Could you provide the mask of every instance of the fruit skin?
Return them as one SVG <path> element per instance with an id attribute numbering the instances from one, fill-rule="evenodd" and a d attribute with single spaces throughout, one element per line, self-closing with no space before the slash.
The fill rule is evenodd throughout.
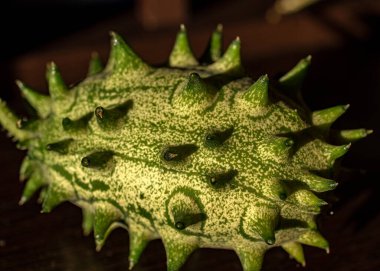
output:
<path id="1" fill-rule="evenodd" d="M 51 96 L 43 96 L 17 80 L 21 92 L 36 111 L 40 119 L 32 121 L 19 120 L 0 100 L 0 122 L 18 143 L 18 147 L 29 150 L 21 166 L 20 178 L 27 181 L 19 204 L 23 204 L 39 190 L 42 201 L 42 212 L 49 212 L 62 201 L 70 201 L 83 209 L 83 230 L 86 235 L 93 231 L 98 251 L 112 230 L 117 227 L 127 228 L 130 236 L 130 268 L 136 265 L 143 250 L 150 240 L 161 238 L 166 250 L 168 271 L 178 270 L 194 250 L 201 247 L 224 248 L 236 251 L 245 271 L 260 271 L 265 251 L 279 245 L 301 264 L 305 265 L 302 244 L 318 247 L 328 251 L 328 243 L 317 230 L 315 218 L 325 202 L 315 194 L 334 189 L 338 183 L 329 179 L 335 160 L 346 153 L 352 141 L 365 137 L 372 131 L 363 129 L 339 131 L 330 130 L 330 126 L 349 107 L 341 105 L 311 113 L 301 99 L 300 88 L 311 61 L 310 57 L 303 59 L 277 82 L 270 82 L 266 74 L 255 81 L 245 76 L 240 57 L 240 41 L 237 37 L 222 55 L 222 30 L 219 25 L 211 37 L 208 49 L 199 62 L 192 54 L 184 26 L 182 25 L 166 67 L 154 68 L 143 62 L 125 43 L 119 35 L 111 33 L 111 51 L 108 63 L 104 69 L 96 55 L 91 59 L 88 77 L 72 89 L 67 88 L 54 62 L 48 65 L 46 74 Z M 343 143 L 332 146 L 331 141 Z"/>

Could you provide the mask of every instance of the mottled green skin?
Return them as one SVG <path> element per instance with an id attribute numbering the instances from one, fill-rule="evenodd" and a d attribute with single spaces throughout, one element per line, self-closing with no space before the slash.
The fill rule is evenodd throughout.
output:
<path id="1" fill-rule="evenodd" d="M 53 63 L 49 68 L 48 75 L 51 98 L 34 93 L 20 82 L 21 91 L 40 115 L 40 119 L 20 129 L 14 127 L 14 116 L 1 102 L 0 121 L 29 152 L 21 170 L 21 179 L 29 178 L 21 203 L 28 199 L 42 186 L 43 211 L 47 212 L 66 199 L 84 209 L 84 233 L 94 232 L 99 250 L 112 229 L 119 226 L 126 227 L 130 234 L 130 268 L 134 266 L 148 241 L 162 237 L 167 253 L 169 270 L 178 270 L 195 248 L 204 247 L 233 249 L 238 253 L 245 271 L 259 270 L 266 250 L 274 246 L 281 246 L 300 263 L 305 264 L 301 243 L 328 249 L 328 243 L 317 231 L 314 219 L 324 202 L 316 197 L 312 191 L 321 192 L 334 189 L 336 182 L 317 176 L 315 172 L 329 172 L 336 158 L 344 154 L 349 146 L 334 146 L 327 143 L 329 125 L 344 111 L 341 106 L 312 114 L 304 107 L 285 97 L 289 85 L 296 90 L 310 62 L 309 58 L 302 61 L 278 83 L 280 92 L 268 87 L 268 79 L 265 75 L 256 82 L 244 75 L 240 63 L 239 40 L 234 41 L 224 55 L 220 57 L 221 37 L 220 26 L 211 39 L 209 60 L 217 62 L 201 66 L 191 54 L 184 27 L 180 32 L 169 61 L 170 67 L 153 68 L 142 62 L 117 35 L 113 34 L 111 55 L 107 67 L 102 71 L 97 58 L 91 62 L 89 77 L 68 91 Z M 168 161 L 166 152 L 170 147 L 188 145 L 191 152 Z M 345 140 L 360 138 L 357 130 L 339 134 Z M 226 132 L 226 137 L 216 143 L 207 136 Z M 126 104 L 123 110 L 111 110 L 122 104 Z M 213 177 L 225 174 L 224 178 Z"/>

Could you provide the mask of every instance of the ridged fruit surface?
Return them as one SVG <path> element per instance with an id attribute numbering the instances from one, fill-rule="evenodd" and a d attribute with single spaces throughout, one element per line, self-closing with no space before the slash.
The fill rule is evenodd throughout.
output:
<path id="1" fill-rule="evenodd" d="M 317 230 L 315 218 L 324 202 L 317 194 L 336 188 L 337 183 L 329 178 L 336 159 L 347 153 L 351 141 L 364 137 L 372 131 L 362 129 L 338 131 L 330 130 L 331 125 L 347 108 L 346 104 L 310 113 L 300 95 L 301 84 L 310 64 L 311 57 L 305 58 L 277 81 L 270 81 L 266 74 L 255 80 L 244 75 L 240 57 L 240 39 L 234 40 L 222 55 L 221 26 L 212 34 L 208 48 L 200 61 L 193 57 L 185 29 L 182 25 L 166 67 L 152 67 L 141 60 L 116 33 L 112 33 L 110 58 L 104 69 L 96 56 L 91 60 L 88 77 L 70 89 L 64 82 L 56 65 L 52 63 L 48 65 L 46 73 L 50 96 L 42 95 L 18 81 L 22 94 L 35 110 L 40 118 L 32 121 L 19 120 L 1 100 L 0 107 L 0 123 L 27 153 L 20 174 L 22 180 L 27 180 L 20 204 L 25 203 L 39 190 L 43 212 L 49 212 L 62 201 L 69 201 L 83 209 L 83 233 L 88 234 L 93 231 L 98 250 L 102 247 L 108 234 L 116 227 L 126 228 L 130 236 L 130 268 L 136 265 L 144 248 L 150 240 L 161 238 L 166 250 L 168 271 L 178 270 L 195 249 L 203 247 L 231 249 L 237 252 L 245 271 L 260 271 L 264 253 L 270 248 L 280 246 L 304 266 L 303 244 L 328 250 L 328 243 Z M 331 144 L 331 139 L 342 144 Z"/>

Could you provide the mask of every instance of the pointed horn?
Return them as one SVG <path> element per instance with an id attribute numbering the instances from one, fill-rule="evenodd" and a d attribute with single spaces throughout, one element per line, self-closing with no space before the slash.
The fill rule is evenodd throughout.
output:
<path id="1" fill-rule="evenodd" d="M 104 202 L 100 202 L 95 205 L 94 220 L 94 234 L 96 245 L 96 251 L 100 251 L 106 240 L 109 234 L 117 227 L 121 226 L 121 224 L 116 222 L 121 219 L 121 215 L 119 211 L 113 206 Z"/>
<path id="2" fill-rule="evenodd" d="M 91 56 L 91 59 L 89 63 L 88 73 L 88 77 L 89 76 L 95 75 L 103 71 L 104 68 L 101 60 L 97 52 L 93 52 Z"/>
<path id="3" fill-rule="evenodd" d="M 268 82 L 269 80 L 267 75 L 262 75 L 256 82 L 250 86 L 248 90 L 243 94 L 242 98 L 249 103 L 254 107 L 258 107 L 265 106 L 268 104 Z"/>
<path id="4" fill-rule="evenodd" d="M 130 239 L 130 247 L 129 252 L 130 250 L 129 257 L 129 270 L 132 270 L 133 268 L 138 262 L 143 251 L 149 242 L 150 241 L 143 236 L 138 234 L 131 234 L 129 235 Z"/>
<path id="5" fill-rule="evenodd" d="M 87 236 L 92 232 L 94 223 L 94 215 L 91 209 L 87 208 L 82 208 L 82 225 L 83 233 L 86 237 Z"/>
<path id="6" fill-rule="evenodd" d="M 27 156 L 23 159 L 21 166 L 20 167 L 20 174 L 19 172 L 20 180 L 21 182 L 25 180 L 31 176 L 34 171 L 35 167 L 35 163 Z"/>
<path id="7" fill-rule="evenodd" d="M 324 192 L 332 190 L 336 188 L 338 184 L 338 183 L 333 180 L 324 178 L 314 174 L 310 173 L 305 173 L 298 178 L 298 180 L 306 184 L 312 191 L 319 192 Z"/>
<path id="8" fill-rule="evenodd" d="M 49 96 L 46 96 L 38 93 L 27 86 L 22 82 L 18 80 L 16 82 L 17 85 L 21 91 L 23 96 L 28 102 L 36 111 L 38 115 L 42 118 L 45 118 L 50 114 L 51 110 L 51 101 Z"/>
<path id="9" fill-rule="evenodd" d="M 182 68 L 194 66 L 198 65 L 198 62 L 194 56 L 193 52 L 192 52 L 188 38 L 187 33 L 185 26 L 181 24 L 179 32 L 178 32 L 174 46 L 169 57 L 169 66 L 172 67 L 177 67 Z"/>
<path id="10" fill-rule="evenodd" d="M 33 133 L 27 130 L 19 129 L 17 126 L 17 122 L 19 119 L 8 107 L 4 101 L 0 99 L 0 123 L 9 133 L 12 136 L 18 141 L 22 141 L 33 138 L 34 137 Z"/>
<path id="11" fill-rule="evenodd" d="M 289 242 L 282 244 L 282 248 L 293 258 L 304 267 L 306 266 L 306 263 L 303 251 L 302 245 L 296 242 Z"/>
<path id="12" fill-rule="evenodd" d="M 115 32 L 111 32 L 111 50 L 108 62 L 106 68 L 106 70 L 112 73 L 121 73 L 126 72 L 130 73 L 135 72 L 139 73 L 143 72 L 144 73 L 150 70 L 152 68 L 145 63 L 142 59 L 135 54 L 132 50 L 125 42 L 120 35 L 116 34 Z"/>
<path id="13" fill-rule="evenodd" d="M 47 194 L 48 187 L 46 186 L 45 186 L 41 188 L 37 201 L 38 204 L 42 204 Z"/>
<path id="14" fill-rule="evenodd" d="M 42 203 L 42 213 L 48 213 L 52 211 L 55 207 L 64 202 L 70 200 L 73 196 L 72 191 L 68 191 L 63 187 L 58 187 L 58 185 L 51 183 L 48 187 Z"/>
<path id="15" fill-rule="evenodd" d="M 369 135 L 373 133 L 373 130 L 363 129 L 353 129 L 349 130 L 333 131 L 332 135 L 336 143 L 337 142 L 339 144 L 346 144 L 357 141 L 368 136 Z"/>
<path id="16" fill-rule="evenodd" d="M 192 243 L 186 242 L 179 239 L 170 238 L 169 236 L 164 236 L 162 239 L 166 251 L 167 261 L 167 271 L 176 271 L 180 270 L 180 269 L 186 261 L 187 259 L 198 246 Z"/>
<path id="17" fill-rule="evenodd" d="M 311 62 L 311 57 L 310 55 L 305 58 L 299 61 L 289 72 L 282 76 L 279 80 L 280 86 L 284 88 L 286 90 L 295 91 L 293 92 L 299 91 L 301 87 L 308 70 Z"/>
<path id="18" fill-rule="evenodd" d="M 132 222 L 131 222 L 128 227 L 130 243 L 129 244 L 129 270 L 132 270 L 133 268 L 138 262 L 143 251 L 147 245 L 149 241 L 148 235 L 145 232 L 141 227 L 136 224 Z"/>
<path id="19" fill-rule="evenodd" d="M 226 74 L 235 76 L 239 76 L 243 74 L 243 68 L 241 64 L 241 52 L 240 54 L 241 44 L 240 39 L 238 36 L 229 46 L 223 56 L 217 60 L 217 61 L 207 67 L 209 71 L 219 74 Z"/>
<path id="20" fill-rule="evenodd" d="M 31 199 L 36 192 L 43 186 L 47 184 L 38 170 L 32 173 L 28 181 L 27 181 L 23 191 L 22 196 L 19 202 L 19 205 L 22 205 Z"/>
<path id="21" fill-rule="evenodd" d="M 340 105 L 332 107 L 326 109 L 315 111 L 312 114 L 312 124 L 315 126 L 320 128 L 324 130 L 328 130 L 334 121 L 335 122 L 349 107 L 349 105 Z"/>
<path id="22" fill-rule="evenodd" d="M 262 142 L 264 143 L 260 145 L 258 149 L 258 153 L 262 155 L 267 159 L 269 158 L 280 163 L 287 162 L 293 153 L 293 146 L 295 145 L 295 141 L 293 139 L 285 137 L 274 137 L 272 138 L 267 139 L 269 140 Z"/>
<path id="23" fill-rule="evenodd" d="M 245 218 L 244 218 L 247 222 L 247 227 L 261 238 L 265 242 L 269 245 L 274 245 L 276 241 L 275 234 L 275 229 L 278 223 L 280 213 L 277 207 L 271 206 L 252 206 L 247 213 Z"/>
<path id="24" fill-rule="evenodd" d="M 338 146 L 326 144 L 325 143 L 323 151 L 328 158 L 328 162 L 331 167 L 334 165 L 336 159 L 340 158 L 341 157 L 346 154 L 351 146 L 351 143 L 349 143 L 345 145 L 340 145 Z"/>
<path id="25" fill-rule="evenodd" d="M 71 105 L 74 103 L 76 96 L 74 91 L 69 91 L 69 90 L 62 77 L 57 66 L 53 61 L 47 65 L 46 78 L 48 83 L 50 96 L 51 100 L 51 111 L 56 114 L 60 115 L 67 110 L 69 110 Z"/>
<path id="26" fill-rule="evenodd" d="M 49 86 L 49 90 L 52 100 L 55 101 L 62 100 L 66 98 L 68 94 L 68 89 L 61 75 L 57 66 L 54 62 L 51 62 L 51 63 L 47 65 L 46 78 Z"/>
<path id="27" fill-rule="evenodd" d="M 18 129 L 25 130 L 34 131 L 36 127 L 35 126 L 35 120 L 26 118 L 27 117 L 23 117 L 18 120 L 17 121 L 16 125 Z"/>
<path id="28" fill-rule="evenodd" d="M 215 30 L 212 34 L 210 39 L 206 50 L 201 58 L 202 62 L 208 64 L 216 61 L 221 57 L 223 44 L 223 28 L 222 24 L 218 24 L 216 29 Z"/>
<path id="29" fill-rule="evenodd" d="M 200 76 L 196 73 L 191 73 L 189 76 L 187 81 L 183 88 L 178 91 L 178 93 L 175 93 L 172 102 L 174 107 L 184 112 L 184 109 L 188 109 L 186 112 L 190 110 L 191 111 L 205 108 L 211 102 L 212 96 L 210 88 Z"/>
<path id="30" fill-rule="evenodd" d="M 300 189 L 291 194 L 287 199 L 290 202 L 294 203 L 298 205 L 309 207 L 313 209 L 318 212 L 319 212 L 321 206 L 326 205 L 327 203 L 321 199 L 316 196 L 315 194 L 308 190 Z"/>
<path id="31" fill-rule="evenodd" d="M 326 250 L 327 253 L 329 253 L 329 244 L 328 242 L 319 232 L 315 231 L 308 231 L 302 235 L 298 240 L 299 243 L 315 247 L 320 248 Z"/>
<path id="32" fill-rule="evenodd" d="M 236 252 L 241 262 L 244 271 L 260 271 L 263 262 L 265 251 L 266 253 L 266 247 L 261 245 L 256 245 L 251 248 L 247 249 L 248 248 L 239 248 L 235 249 Z"/>

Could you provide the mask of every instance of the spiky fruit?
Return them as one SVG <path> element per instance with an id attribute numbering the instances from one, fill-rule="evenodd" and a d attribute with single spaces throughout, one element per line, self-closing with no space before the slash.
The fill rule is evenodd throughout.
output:
<path id="1" fill-rule="evenodd" d="M 107 66 L 103 69 L 96 54 L 90 64 L 89 77 L 71 89 L 67 87 L 54 63 L 48 65 L 47 74 L 50 96 L 45 96 L 18 82 L 23 95 L 36 110 L 40 118 L 32 123 L 17 122 L 18 118 L 7 108 L 4 102 L 0 102 L 0 122 L 28 153 L 21 167 L 21 180 L 28 179 L 20 203 L 25 203 L 36 191 L 41 190 L 43 212 L 49 212 L 62 201 L 70 201 L 83 209 L 83 229 L 86 234 L 94 231 L 97 249 L 101 248 L 110 232 L 120 226 L 127 228 L 130 235 L 130 269 L 136 264 L 144 248 L 150 240 L 161 238 L 166 249 L 168 271 L 178 270 L 193 251 L 201 247 L 224 248 L 236 251 L 245 271 L 259 270 L 266 250 L 280 245 L 300 263 L 305 264 L 301 243 L 328 250 L 328 242 L 317 232 L 315 217 L 325 203 L 315 194 L 334 189 L 338 183 L 327 178 L 335 160 L 347 152 L 350 142 L 365 136 L 370 132 L 362 129 L 330 133 L 330 126 L 348 107 L 338 106 L 312 113 L 304 106 L 299 94 L 300 87 L 310 63 L 310 56 L 303 60 L 271 86 L 266 74 L 255 81 L 245 76 L 240 62 L 240 39 L 235 39 L 222 56 L 221 26 L 214 32 L 201 63 L 193 56 L 184 27 L 182 25 L 169 60 L 169 67 L 154 68 L 143 62 L 116 33 L 112 33 L 110 57 Z M 336 146 L 328 143 L 331 137 L 345 144 Z"/>

